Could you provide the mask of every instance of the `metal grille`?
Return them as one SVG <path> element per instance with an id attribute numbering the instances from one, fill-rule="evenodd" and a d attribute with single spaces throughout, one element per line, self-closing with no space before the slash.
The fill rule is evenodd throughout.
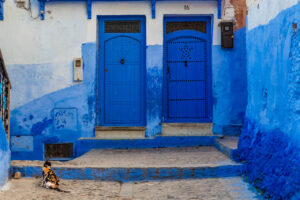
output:
<path id="1" fill-rule="evenodd" d="M 4 127 L 7 134 L 9 134 L 9 121 L 10 115 L 9 117 L 10 111 L 10 89 L 11 87 L 7 72 L 6 70 L 4 61 L 0 50 L 0 116 L 3 122 Z"/>
<path id="2" fill-rule="evenodd" d="M 45 157 L 46 159 L 57 158 L 72 158 L 73 156 L 73 143 L 62 143 L 58 144 L 45 144 Z"/>
<path id="3" fill-rule="evenodd" d="M 105 21 L 105 33 L 140 33 L 141 29 L 141 25 L 139 20 L 132 20 L 130 21 Z"/>
<path id="4" fill-rule="evenodd" d="M 201 32 L 206 33 L 206 22 L 196 21 L 193 21 L 189 22 L 167 22 L 166 27 L 166 33 L 169 34 L 169 33 L 181 30 L 193 30 Z"/>

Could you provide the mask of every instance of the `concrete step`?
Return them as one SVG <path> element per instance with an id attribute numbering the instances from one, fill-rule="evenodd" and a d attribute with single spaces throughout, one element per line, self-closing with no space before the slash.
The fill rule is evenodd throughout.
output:
<path id="1" fill-rule="evenodd" d="M 235 160 L 235 155 L 237 151 L 239 137 L 237 136 L 224 136 L 226 137 L 217 138 L 216 137 L 214 146 L 220 151 L 226 155 L 230 158 L 234 160 Z"/>
<path id="2" fill-rule="evenodd" d="M 110 127 L 99 126 L 95 127 L 95 138 L 100 139 L 140 139 L 145 138 L 145 127 Z"/>
<path id="3" fill-rule="evenodd" d="M 203 178 L 232 177 L 242 175 L 243 169 L 242 165 L 231 160 L 215 148 L 210 146 L 205 146 L 201 147 L 164 148 L 144 149 L 98 149 L 92 150 L 80 157 L 73 160 L 64 162 L 54 161 L 52 163 L 53 168 L 58 176 L 62 179 L 100 180 L 105 181 L 113 181 L 130 182 L 134 181 L 165 180 L 190 179 Z M 42 161 L 11 161 L 11 174 L 20 171 L 23 177 L 30 177 L 41 176 Z"/>
<path id="4" fill-rule="evenodd" d="M 162 126 L 162 135 L 165 136 L 206 136 L 213 135 L 212 130 L 212 123 L 163 123 Z"/>
<path id="5" fill-rule="evenodd" d="M 76 146 L 76 158 L 93 149 L 130 149 L 134 148 L 138 149 L 147 148 L 155 148 L 178 147 L 184 147 L 207 146 L 213 146 L 216 138 L 219 138 L 219 136 L 157 136 L 153 138 L 146 138 L 142 139 L 136 138 L 111 139 L 105 138 L 81 138 L 77 141 Z"/>

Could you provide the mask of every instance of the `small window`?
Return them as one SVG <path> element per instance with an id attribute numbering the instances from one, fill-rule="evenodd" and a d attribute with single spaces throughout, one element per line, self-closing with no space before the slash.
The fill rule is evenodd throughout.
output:
<path id="1" fill-rule="evenodd" d="M 72 158 L 73 156 L 73 143 L 61 143 L 59 144 L 45 144 L 45 159 L 58 158 Z"/>
<path id="2" fill-rule="evenodd" d="M 131 20 L 129 21 L 105 21 L 105 33 L 140 33 L 141 29 L 141 25 L 139 20 Z"/>
<path id="3" fill-rule="evenodd" d="M 166 25 L 166 33 L 169 34 L 169 33 L 181 30 L 191 30 L 200 31 L 198 32 L 206 33 L 206 22 L 200 21 L 192 21 L 190 22 L 186 21 L 188 22 L 167 22 Z"/>

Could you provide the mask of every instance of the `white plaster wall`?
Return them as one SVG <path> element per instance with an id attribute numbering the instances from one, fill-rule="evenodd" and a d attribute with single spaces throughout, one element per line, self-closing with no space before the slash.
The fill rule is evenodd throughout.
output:
<path id="1" fill-rule="evenodd" d="M 231 4 L 230 0 L 224 0 L 222 3 L 222 19 L 227 20 L 234 20 L 235 18 L 235 9 L 233 5 Z"/>
<path id="2" fill-rule="evenodd" d="M 81 57 L 81 44 L 88 42 L 97 42 L 97 15 L 146 15 L 147 45 L 162 45 L 163 41 L 163 16 L 167 14 L 198 15 L 214 15 L 213 40 L 213 45 L 220 45 L 220 33 L 217 2 L 215 1 L 198 2 L 194 1 L 177 1 L 157 2 L 156 7 L 156 18 L 152 20 L 151 9 L 151 1 L 111 2 L 93 2 L 92 17 L 91 21 L 87 19 L 87 12 L 86 1 L 78 2 L 74 1 L 56 2 L 50 2 L 46 3 L 46 7 L 45 20 L 43 21 L 38 17 L 39 11 L 39 4 L 37 0 L 32 0 L 32 18 L 29 12 L 23 9 L 17 8 L 15 0 L 7 0 L 4 4 L 5 21 L 0 21 L 0 46 L 13 84 L 11 103 L 12 109 L 23 105 L 35 99 L 52 92 L 71 86 L 75 84 L 72 80 L 73 75 L 72 64 L 74 58 Z M 189 10 L 184 10 L 184 5 L 189 5 Z"/>
<path id="3" fill-rule="evenodd" d="M 81 57 L 81 43 L 86 42 L 87 22 L 85 14 L 85 6 L 83 3 L 75 2 L 68 4 L 55 3 L 55 5 L 51 3 L 47 4 L 47 10 L 51 10 L 52 14 L 46 14 L 47 18 L 44 22 L 39 19 L 32 19 L 27 11 L 16 7 L 16 4 L 14 0 L 7 0 L 4 4 L 5 20 L 0 22 L 0 48 L 2 48 L 3 54 L 7 65 L 14 64 L 33 64 L 52 63 L 71 62 L 74 57 Z M 33 9 L 33 15 L 37 16 L 38 6 L 35 2 Z"/>
<path id="4" fill-rule="evenodd" d="M 161 2 L 162 1 L 157 2 L 156 7 L 156 18 L 152 20 L 151 9 L 151 1 L 147 2 L 94 2 L 93 7 L 92 13 L 94 18 L 88 22 L 88 34 L 87 41 L 96 41 L 96 31 L 97 25 L 96 15 L 133 15 L 131 14 L 139 15 L 146 15 L 147 45 L 163 44 L 163 16 L 167 14 L 181 14 L 185 15 L 194 14 L 205 14 L 209 15 L 214 14 L 214 29 L 213 44 L 220 44 L 219 30 L 218 25 L 218 17 L 217 2 L 214 1 L 210 2 L 197 2 L 177 1 L 171 2 L 167 1 Z M 190 10 L 184 10 L 184 5 L 189 5 Z M 114 10 L 111 9 L 114 8 Z"/>
<path id="5" fill-rule="evenodd" d="M 151 19 L 151 3 L 147 1 L 137 2 L 93 2 L 93 7 L 92 12 L 93 16 L 91 20 L 87 20 L 86 2 L 54 2 L 46 3 L 46 11 L 45 20 L 35 19 L 30 18 L 28 12 L 16 7 L 15 0 L 7 0 L 4 5 L 5 16 L 5 20 L 0 23 L 0 48 L 4 49 L 3 53 L 7 64 L 31 64 L 52 63 L 71 62 L 73 58 L 81 56 L 81 44 L 87 42 L 96 42 L 97 34 L 97 15 L 146 15 L 147 23 L 147 45 L 162 44 L 163 40 L 163 14 L 214 14 L 214 36 L 213 42 L 215 45 L 220 44 L 220 38 L 217 15 L 217 2 L 190 2 L 186 1 L 162 2 L 157 2 L 156 19 Z M 38 3 L 33 0 L 33 15 L 38 16 Z M 184 4 L 189 4 L 190 10 L 184 10 Z"/>
<path id="6" fill-rule="evenodd" d="M 264 25 L 269 23 L 269 21 L 276 17 L 281 11 L 291 7 L 297 4 L 300 0 L 247 0 L 248 14 L 248 29 L 250 30 L 255 28 L 259 26 L 260 25 Z"/>

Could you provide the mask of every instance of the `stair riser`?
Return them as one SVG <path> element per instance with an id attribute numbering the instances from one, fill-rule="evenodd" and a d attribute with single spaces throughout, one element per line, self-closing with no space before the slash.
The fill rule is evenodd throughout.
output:
<path id="1" fill-rule="evenodd" d="M 235 161 L 237 161 L 236 154 L 237 154 L 237 150 L 236 149 L 232 149 L 228 147 L 225 145 L 224 145 L 216 140 L 215 139 L 214 145 L 218 150 L 226 155 L 226 156 Z"/>
<path id="2" fill-rule="evenodd" d="M 83 139 L 78 141 L 76 145 L 76 158 L 93 149 L 132 149 L 155 148 L 179 147 L 205 146 L 213 146 L 215 140 L 218 136 L 186 136 L 188 137 L 183 136 L 163 137 L 159 136 L 152 139 L 138 139 L 114 140 L 92 139 Z"/>
<path id="3" fill-rule="evenodd" d="M 139 139 L 145 138 L 145 131 L 126 131 L 122 130 L 120 131 L 96 131 L 95 134 L 95 138 L 104 139 L 108 138 L 109 139 L 113 139 L 126 138 L 130 139 L 141 138 Z"/>
<path id="4" fill-rule="evenodd" d="M 165 136 L 206 136 L 213 135 L 212 130 L 212 125 L 211 123 L 195 124 L 184 123 L 182 124 L 175 124 L 172 123 L 168 124 L 163 124 L 162 129 L 162 135 Z"/>
<path id="5" fill-rule="evenodd" d="M 157 181 L 172 180 L 189 179 L 212 178 L 230 177 L 241 176 L 243 173 L 243 165 L 225 165 L 227 166 L 209 167 L 181 168 L 71 168 L 59 167 L 53 168 L 58 176 L 62 179 L 90 180 L 109 181 L 134 182 L 145 181 Z M 18 171 L 21 172 L 23 177 L 41 177 L 41 167 L 27 166 L 12 166 L 11 171 L 11 175 Z"/>

